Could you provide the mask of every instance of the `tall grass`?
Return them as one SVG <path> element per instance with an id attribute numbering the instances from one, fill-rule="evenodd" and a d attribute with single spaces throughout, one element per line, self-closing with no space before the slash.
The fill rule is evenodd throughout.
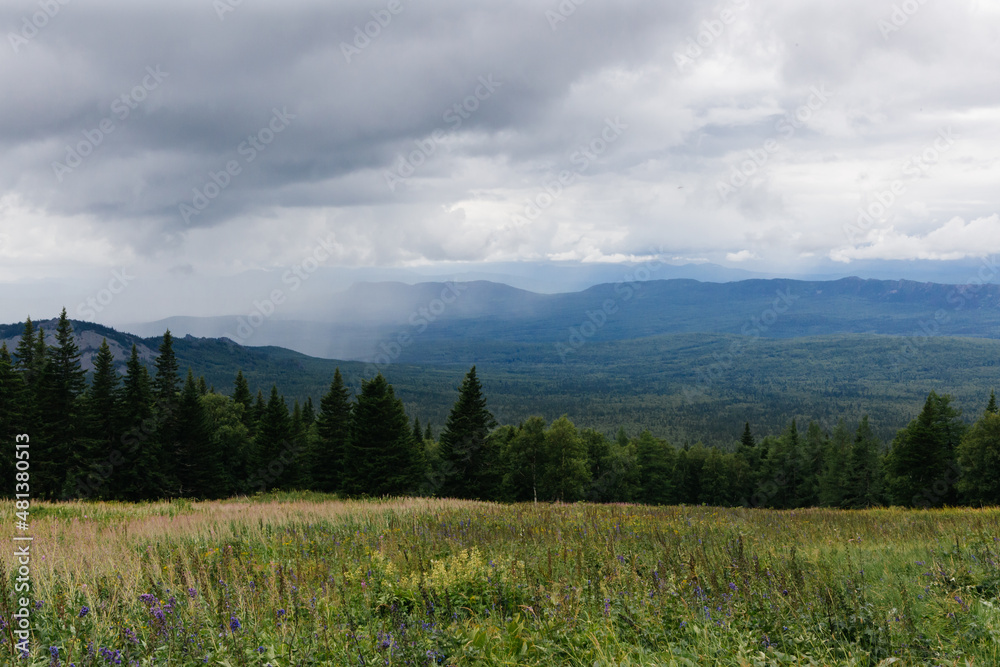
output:
<path id="1" fill-rule="evenodd" d="M 719 508 L 568 505 L 511 505 L 423 499 L 344 501 L 311 494 L 199 503 L 40 503 L 32 513 L 32 652 L 26 660 L 13 651 L 14 547 L 0 550 L 6 588 L 0 602 L 2 664 L 65 665 L 437 665 L 995 665 L 1000 664 L 999 510 L 775 511 Z M 0 540 L 12 546 L 13 524 L 0 528 Z"/>

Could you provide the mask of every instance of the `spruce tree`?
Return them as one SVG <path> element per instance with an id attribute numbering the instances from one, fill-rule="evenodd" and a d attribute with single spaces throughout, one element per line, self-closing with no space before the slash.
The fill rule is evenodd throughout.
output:
<path id="1" fill-rule="evenodd" d="M 202 401 L 202 394 L 191 370 L 189 370 L 179 399 L 176 438 L 172 453 L 175 460 L 174 472 L 176 484 L 171 494 L 182 497 L 213 498 L 219 497 L 224 491 L 225 484 L 221 453 L 213 449 L 214 440 L 211 436 L 211 429 Z"/>
<path id="2" fill-rule="evenodd" d="M 153 383 L 153 392 L 155 400 L 155 412 L 158 426 L 156 436 L 159 441 L 160 449 L 162 455 L 160 465 L 171 489 L 176 489 L 181 482 L 177 466 L 181 463 L 175 454 L 179 447 L 177 440 L 180 417 L 178 413 L 180 381 L 177 361 L 173 347 L 173 338 L 168 328 L 164 333 L 155 363 L 156 374 Z"/>
<path id="3" fill-rule="evenodd" d="M 167 490 L 167 480 L 161 465 L 161 446 L 157 436 L 158 419 L 154 416 L 152 382 L 148 370 L 140 359 L 136 345 L 133 344 L 123 380 L 122 397 L 122 435 L 120 439 L 121 446 L 111 452 L 112 457 L 121 461 L 114 463 L 107 485 L 107 494 L 114 499 L 136 501 L 158 497 Z"/>
<path id="4" fill-rule="evenodd" d="M 68 464 L 67 484 L 63 493 L 64 497 L 88 497 L 92 495 L 87 487 L 87 481 L 94 473 L 102 470 L 111 451 L 120 446 L 119 439 L 121 435 L 121 413 L 120 378 L 114 364 L 114 358 L 105 338 L 93 360 L 94 366 L 92 382 L 84 395 L 84 434 L 80 446 L 74 451 Z"/>
<path id="5" fill-rule="evenodd" d="M 295 450 L 290 438 L 290 418 L 286 402 L 279 393 L 276 386 L 272 386 L 269 399 L 258 425 L 255 442 L 256 453 L 253 466 L 257 479 L 256 484 L 260 490 L 281 489 L 289 489 L 293 480 Z"/>
<path id="6" fill-rule="evenodd" d="M 674 487 L 676 460 L 676 452 L 670 444 L 663 440 L 654 437 L 650 431 L 644 430 L 635 441 L 634 448 L 639 473 L 638 484 L 638 501 L 650 505 L 664 505 L 674 502 L 676 495 Z M 624 434 L 623 430 L 619 433 Z"/>
<path id="7" fill-rule="evenodd" d="M 474 365 L 466 375 L 459 390 L 459 396 L 450 413 L 440 437 L 440 454 L 445 474 L 440 495 L 462 498 L 477 498 L 479 493 L 478 488 L 480 478 L 485 472 L 483 464 L 483 447 L 490 430 L 496 427 L 496 420 L 487 408 L 481 385 L 476 375 L 476 369 Z"/>
<path id="8" fill-rule="evenodd" d="M 991 390 L 989 401 L 986 410 L 987 413 L 998 414 L 998 408 L 995 395 L 995 391 Z"/>
<path id="9" fill-rule="evenodd" d="M 62 492 L 67 474 L 67 462 L 74 458 L 85 434 L 80 427 L 82 414 L 80 399 L 86 386 L 86 375 L 82 368 L 80 351 L 74 339 L 72 326 L 63 307 L 57 326 L 56 335 L 56 345 L 50 348 L 42 382 L 39 405 L 44 418 L 42 446 L 32 447 L 36 455 L 34 467 L 33 486 L 41 495 L 51 498 Z"/>
<path id="10" fill-rule="evenodd" d="M 19 401 L 22 391 L 22 384 L 20 375 L 14 370 L 14 361 L 8 350 L 6 343 L 1 343 L 0 348 L 0 441 L 7 443 L 13 443 L 15 435 L 21 433 L 20 408 Z M 9 445 L 0 447 L 0 479 L 13 480 L 15 472 L 14 465 L 14 447 Z M 13 492 L 13 487 L 9 485 L 2 492 L 6 497 Z"/>
<path id="11" fill-rule="evenodd" d="M 243 375 L 242 370 L 239 370 L 235 379 L 232 400 L 236 403 L 243 406 L 243 410 L 241 419 L 246 427 L 250 430 L 253 419 L 253 398 L 250 392 L 248 383 Z"/>
<path id="12" fill-rule="evenodd" d="M 824 466 L 819 481 L 819 502 L 820 506 L 840 508 L 845 507 L 845 499 L 847 495 L 847 488 L 848 468 L 853 449 L 852 436 L 842 417 L 827 442 L 826 452 L 824 456 Z"/>
<path id="13" fill-rule="evenodd" d="M 351 413 L 350 392 L 345 386 L 339 368 L 336 368 L 329 391 L 321 399 L 320 412 L 317 418 L 317 438 L 312 459 L 312 475 L 314 487 L 322 492 L 334 492 L 341 489 L 344 462 L 351 435 Z"/>
<path id="14" fill-rule="evenodd" d="M 868 415 L 864 415 L 858 427 L 847 465 L 844 506 L 850 508 L 866 508 L 883 504 L 883 474 L 881 444 L 875 436 L 870 427 Z"/>
<path id="15" fill-rule="evenodd" d="M 316 414 L 312 398 L 311 397 L 307 397 L 302 409 L 302 416 L 304 425 L 308 428 L 312 426 L 316 419 Z"/>
<path id="16" fill-rule="evenodd" d="M 412 434 L 413 439 L 415 443 L 422 444 L 423 438 L 423 434 L 420 423 L 419 418 L 415 416 L 414 420 L 414 424 Z"/>
<path id="17" fill-rule="evenodd" d="M 363 382 L 353 410 L 352 433 L 344 464 L 344 489 L 351 494 L 366 494 L 371 496 L 400 495 L 417 492 L 423 475 L 423 455 L 413 442 L 410 424 L 401 400 L 395 396 L 393 388 L 380 373 L 374 379 Z"/>
<path id="18" fill-rule="evenodd" d="M 886 461 L 888 483 L 892 502 L 899 505 L 931 507 L 955 503 L 957 496 L 955 485 L 958 479 L 958 466 L 956 460 L 956 450 L 966 427 L 960 419 L 960 412 L 951 407 L 949 395 L 940 396 L 932 391 L 928 396 L 920 415 L 897 433 Z"/>
<path id="19" fill-rule="evenodd" d="M 964 501 L 976 505 L 1000 505 L 1000 430 L 1000 413 L 987 409 L 979 420 L 964 434 L 957 451 L 958 461 L 961 467 L 961 478 L 958 486 Z"/>

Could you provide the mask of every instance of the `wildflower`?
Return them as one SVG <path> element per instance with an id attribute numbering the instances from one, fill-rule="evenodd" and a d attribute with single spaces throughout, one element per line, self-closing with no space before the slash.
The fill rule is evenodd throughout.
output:
<path id="1" fill-rule="evenodd" d="M 236 616 L 232 616 L 230 623 L 230 630 L 234 633 L 242 628 L 241 624 L 239 620 Z"/>
<path id="2" fill-rule="evenodd" d="M 82 606 L 79 613 L 78 617 L 81 618 L 86 617 L 90 610 L 87 606 Z"/>

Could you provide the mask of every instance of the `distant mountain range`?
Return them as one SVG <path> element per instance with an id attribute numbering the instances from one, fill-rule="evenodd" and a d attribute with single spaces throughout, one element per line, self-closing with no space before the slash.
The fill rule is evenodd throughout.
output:
<path id="1" fill-rule="evenodd" d="M 933 335 L 1000 338 L 1000 285 L 956 285 L 847 278 L 831 281 L 803 281 L 780 279 L 711 283 L 686 279 L 638 280 L 649 275 L 640 272 L 578 292 L 541 294 L 487 281 L 460 283 L 359 283 L 304 312 L 258 301 L 254 311 L 241 317 L 175 318 L 129 326 L 130 330 L 142 336 L 157 336 L 169 327 L 174 334 L 216 338 L 225 337 L 248 346 L 281 346 L 313 356 L 368 361 L 389 355 L 392 361 L 421 361 L 420 351 L 444 341 L 490 341 L 579 344 L 581 340 L 628 340 L 670 333 L 715 333 L 777 338 L 857 333 L 911 336 Z"/>

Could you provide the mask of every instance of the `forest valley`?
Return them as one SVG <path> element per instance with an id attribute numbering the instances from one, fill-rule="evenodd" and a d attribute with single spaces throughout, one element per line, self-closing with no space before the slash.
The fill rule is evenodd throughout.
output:
<path id="1" fill-rule="evenodd" d="M 727 505 L 790 509 L 804 507 L 862 508 L 883 505 L 918 507 L 1000 504 L 1000 416 L 992 390 L 979 420 L 967 425 L 947 395 L 930 392 L 921 411 L 886 444 L 873 435 L 867 415 L 854 426 L 842 419 L 829 432 L 813 421 L 802 430 L 793 419 L 780 434 L 756 438 L 748 422 L 734 451 L 699 444 L 678 448 L 646 431 L 631 437 L 621 428 L 615 436 L 576 426 L 565 416 L 550 423 L 533 416 L 517 424 L 499 425 L 491 414 L 474 366 L 467 372 L 445 426 L 435 439 L 430 425 L 408 417 L 402 402 L 381 374 L 364 381 L 353 398 L 338 368 L 318 407 L 309 399 L 290 408 L 276 387 L 253 395 L 242 372 L 237 373 L 231 395 L 221 394 L 190 370 L 182 381 L 169 330 L 164 334 L 152 374 L 133 349 L 123 377 L 105 340 L 96 356 L 89 383 L 64 309 L 53 345 L 47 345 L 42 331 L 28 319 L 15 351 L 0 346 L 0 437 L 10 444 L 19 433 L 30 435 L 31 495 L 49 500 L 100 499 L 131 501 L 181 497 L 211 499 L 276 490 L 312 490 L 354 497 L 431 496 L 511 502 L 522 501 Z M 13 446 L 0 449 L 0 476 L 12 480 L 15 470 Z"/>

